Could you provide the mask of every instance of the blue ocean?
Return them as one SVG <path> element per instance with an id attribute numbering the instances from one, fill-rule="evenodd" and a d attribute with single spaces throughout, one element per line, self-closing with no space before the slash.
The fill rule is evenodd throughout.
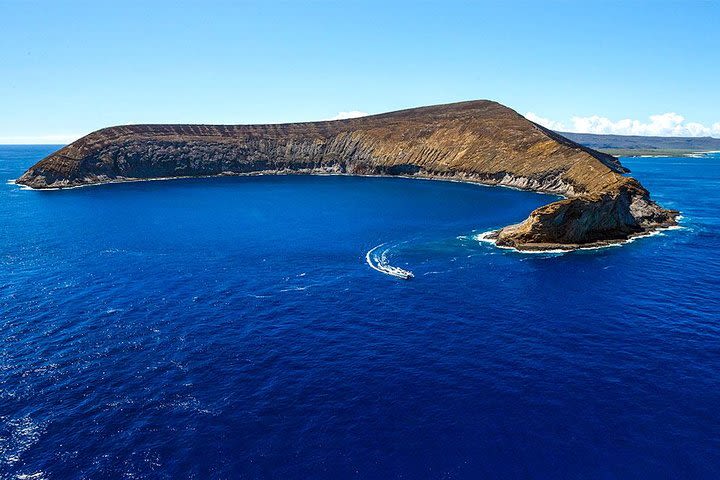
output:
<path id="1" fill-rule="evenodd" d="M 132 478 L 425 479 L 531 478 L 556 479 L 720 478 L 720 154 L 683 158 L 624 158 L 623 162 L 663 206 L 683 212 L 682 227 L 618 247 L 568 253 L 521 254 L 478 241 L 478 234 L 524 219 L 531 210 L 552 200 L 548 195 L 466 184 L 395 178 L 269 176 L 139 182 L 56 191 L 27 191 L 8 183 L 57 146 L 1 146 L 0 161 L 0 479 Z M 409 281 L 387 274 L 390 268 L 413 273 Z"/>

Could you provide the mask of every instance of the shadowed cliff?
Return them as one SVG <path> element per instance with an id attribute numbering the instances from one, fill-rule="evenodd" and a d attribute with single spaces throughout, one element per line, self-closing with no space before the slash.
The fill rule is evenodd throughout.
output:
<path id="1" fill-rule="evenodd" d="M 497 231 L 494 236 L 498 244 L 528 249 L 586 246 L 621 240 L 657 228 L 673 225 L 677 212 L 663 209 L 650 200 L 648 192 L 635 180 L 621 174 L 627 172 L 614 157 L 581 146 L 526 119 L 512 110 L 493 101 L 471 101 L 454 104 L 424 107 L 347 120 L 273 125 L 136 125 L 112 127 L 94 132 L 46 157 L 28 170 L 16 183 L 39 189 L 70 187 L 119 181 L 174 177 L 277 173 L 381 175 L 400 175 L 456 180 L 513 187 L 563 195 L 568 198 L 534 210 L 524 222 Z"/>

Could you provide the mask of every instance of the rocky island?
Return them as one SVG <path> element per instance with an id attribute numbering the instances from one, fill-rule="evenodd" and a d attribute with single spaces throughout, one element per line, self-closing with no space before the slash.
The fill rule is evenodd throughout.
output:
<path id="1" fill-rule="evenodd" d="M 497 244 L 523 250 L 568 249 L 602 245 L 621 241 L 675 224 L 678 212 L 662 208 L 650 199 L 649 193 L 636 179 L 622 175 L 628 172 L 615 157 L 587 148 L 528 120 L 511 109 L 492 101 L 481 100 L 412 109 L 346 120 L 264 125 L 134 125 L 110 127 L 93 132 L 48 156 L 30 168 L 15 182 L 36 189 L 62 188 L 113 182 L 200 176 L 270 174 L 329 174 L 407 176 L 505 186 L 561 195 L 565 198 L 534 210 L 525 221 L 496 230 L 491 236 Z"/>

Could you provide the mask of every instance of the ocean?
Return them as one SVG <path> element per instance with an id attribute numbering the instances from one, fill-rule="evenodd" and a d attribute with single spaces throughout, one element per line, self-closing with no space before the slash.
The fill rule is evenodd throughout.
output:
<path id="1" fill-rule="evenodd" d="M 268 176 L 138 182 L 55 191 L 27 191 L 9 183 L 56 146 L 0 146 L 0 479 L 137 478 L 420 479 L 532 478 L 537 479 L 720 478 L 720 153 L 684 158 L 626 158 L 622 160 L 662 206 L 682 211 L 682 227 L 617 247 L 567 253 L 521 254 L 477 240 L 483 232 L 523 220 L 532 209 L 553 200 L 550 196 L 495 187 L 399 178 Z"/>

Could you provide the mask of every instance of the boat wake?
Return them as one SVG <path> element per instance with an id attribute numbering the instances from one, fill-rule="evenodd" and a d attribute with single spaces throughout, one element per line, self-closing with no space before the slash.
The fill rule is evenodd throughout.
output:
<path id="1" fill-rule="evenodd" d="M 366 261 L 371 268 L 381 273 L 406 280 L 414 278 L 414 274 L 410 271 L 402 269 L 403 268 L 393 266 L 388 263 L 387 254 L 390 249 L 385 243 L 383 243 L 368 251 L 366 255 Z"/>

